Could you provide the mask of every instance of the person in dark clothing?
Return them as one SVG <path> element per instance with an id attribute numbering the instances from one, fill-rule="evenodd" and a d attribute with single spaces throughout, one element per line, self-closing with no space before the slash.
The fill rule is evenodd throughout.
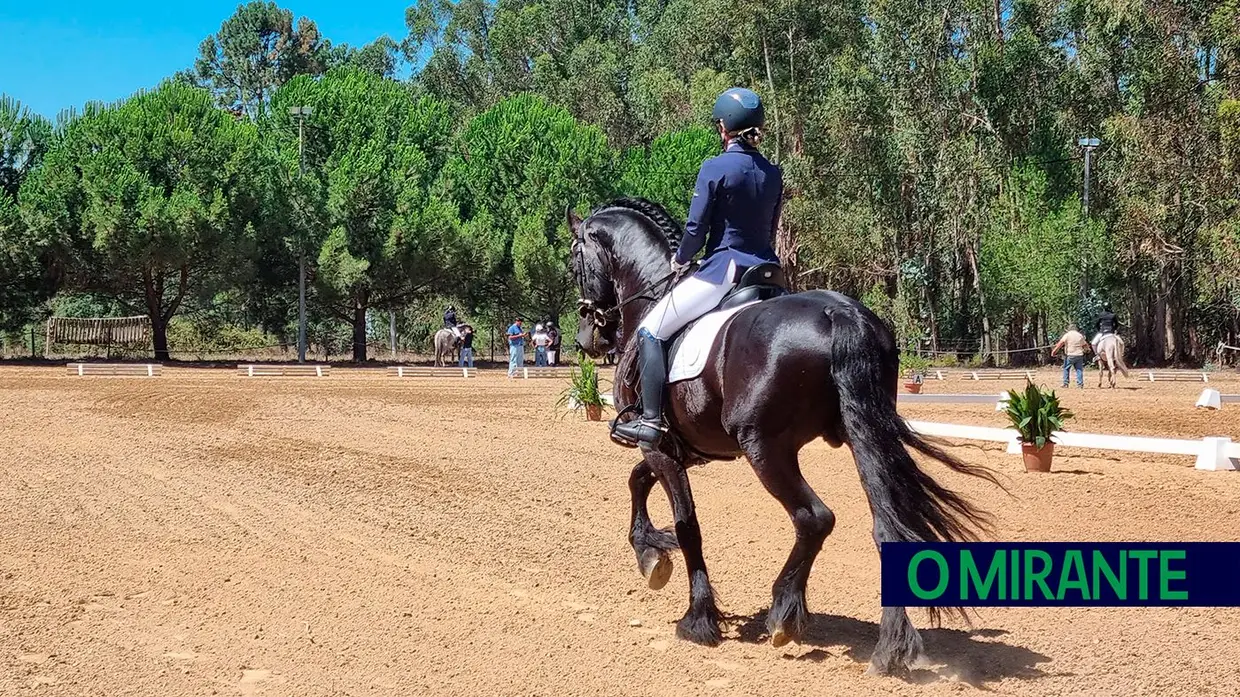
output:
<path id="1" fill-rule="evenodd" d="M 551 339 L 551 343 L 549 349 L 549 355 L 550 365 L 555 366 L 559 365 L 560 356 L 559 354 L 562 341 L 560 330 L 556 326 L 554 322 L 549 321 L 547 324 L 548 329 L 548 333 Z"/>
<path id="2" fill-rule="evenodd" d="M 1108 303 L 1103 305 L 1103 310 L 1098 316 L 1096 323 L 1096 333 L 1090 344 L 1096 344 L 1102 335 L 1114 333 L 1119 329 L 1119 323 L 1117 317 L 1111 310 L 1111 305 Z"/>
<path id="3" fill-rule="evenodd" d="M 464 324 L 461 330 L 462 336 L 462 343 L 458 363 L 458 367 L 474 368 L 472 343 L 474 336 L 474 332 L 471 326 Z"/>
<path id="4" fill-rule="evenodd" d="M 462 333 L 458 325 L 458 320 L 456 314 L 455 306 L 449 306 L 443 316 L 444 326 L 453 332 L 454 336 L 458 339 L 463 339 Z"/>

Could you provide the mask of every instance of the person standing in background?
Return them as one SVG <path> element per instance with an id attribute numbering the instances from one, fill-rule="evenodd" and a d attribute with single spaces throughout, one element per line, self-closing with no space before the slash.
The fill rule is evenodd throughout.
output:
<path id="1" fill-rule="evenodd" d="M 556 326 L 554 322 L 548 322 L 548 334 L 551 339 L 551 343 L 549 347 L 548 354 L 549 364 L 552 366 L 559 366 L 559 355 L 561 344 L 561 335 L 559 330 Z"/>
<path id="2" fill-rule="evenodd" d="M 468 368 L 474 368 L 472 343 L 474 336 L 474 331 L 470 325 L 462 325 L 462 343 L 458 362 L 458 366 L 464 368 L 468 361 Z"/>
<path id="3" fill-rule="evenodd" d="M 1090 345 L 1086 343 L 1084 335 L 1079 332 L 1075 323 L 1069 323 L 1066 331 L 1052 349 L 1050 356 L 1054 357 L 1057 351 L 1062 347 L 1065 353 L 1063 367 L 1062 387 L 1069 387 L 1070 369 L 1075 368 L 1076 373 L 1077 387 L 1084 389 L 1083 376 L 1084 358 L 1085 350 Z"/>
<path id="4" fill-rule="evenodd" d="M 512 325 L 508 327 L 506 334 L 509 344 L 509 359 L 508 378 L 514 378 L 519 368 L 523 366 L 524 360 L 524 341 L 527 334 L 523 329 L 523 319 L 517 318 Z"/>
<path id="5" fill-rule="evenodd" d="M 535 347 L 535 367 L 546 367 L 548 364 L 548 349 L 552 340 L 549 335 L 545 330 L 543 324 L 537 324 L 532 338 L 532 342 Z"/>

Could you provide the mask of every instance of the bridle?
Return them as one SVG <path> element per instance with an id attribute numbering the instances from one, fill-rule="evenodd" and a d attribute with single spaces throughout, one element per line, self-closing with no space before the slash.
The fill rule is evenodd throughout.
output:
<path id="1" fill-rule="evenodd" d="M 633 295 L 609 307 L 602 307 L 597 300 L 590 298 L 585 286 L 585 259 L 581 236 L 574 235 L 572 243 L 573 256 L 577 263 L 572 265 L 573 276 L 579 292 L 577 303 L 579 316 L 584 319 L 589 318 L 595 329 L 605 327 L 611 322 L 618 320 L 620 311 L 631 302 L 644 299 L 654 302 L 667 292 L 685 272 L 671 272 L 644 287 Z M 647 294 L 659 285 L 665 285 L 657 298 Z"/>

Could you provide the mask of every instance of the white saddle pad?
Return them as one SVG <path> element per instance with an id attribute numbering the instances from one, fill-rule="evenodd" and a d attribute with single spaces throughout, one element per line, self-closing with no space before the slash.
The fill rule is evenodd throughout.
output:
<path id="1" fill-rule="evenodd" d="M 699 376 L 711 354 L 718 334 L 725 321 L 737 312 L 760 301 L 755 300 L 726 310 L 712 312 L 704 316 L 688 330 L 673 357 L 669 370 L 668 383 L 695 378 Z"/>

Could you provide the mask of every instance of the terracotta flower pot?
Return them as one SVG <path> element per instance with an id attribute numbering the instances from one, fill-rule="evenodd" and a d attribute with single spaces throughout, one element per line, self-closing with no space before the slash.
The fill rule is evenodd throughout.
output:
<path id="1" fill-rule="evenodd" d="M 602 416 L 602 409 L 601 405 L 591 405 L 587 404 L 585 407 L 586 416 L 589 421 L 600 421 Z"/>
<path id="2" fill-rule="evenodd" d="M 1050 472 L 1052 463 L 1054 447 L 1054 443 L 1048 441 L 1041 450 L 1037 449 L 1035 443 L 1022 443 L 1022 455 L 1026 470 L 1032 472 Z"/>
<path id="3" fill-rule="evenodd" d="M 922 383 L 906 382 L 904 386 L 908 392 L 915 394 L 920 393 L 922 387 Z"/>

